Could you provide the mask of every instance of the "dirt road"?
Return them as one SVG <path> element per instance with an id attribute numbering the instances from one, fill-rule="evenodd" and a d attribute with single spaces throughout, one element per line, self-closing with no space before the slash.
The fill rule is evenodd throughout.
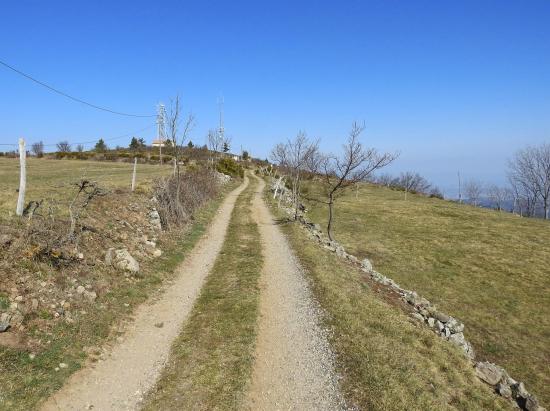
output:
<path id="1" fill-rule="evenodd" d="M 245 177 L 245 182 L 225 199 L 206 234 L 178 269 L 179 273 L 174 281 L 156 301 L 142 306 L 137 310 L 134 320 L 127 331 L 122 342 L 115 346 L 107 359 L 98 363 L 93 367 L 86 367 L 72 376 L 63 388 L 50 398 L 43 406 L 42 410 L 133 410 L 138 408 L 144 395 L 156 382 L 168 356 L 172 342 L 176 338 L 198 295 L 204 280 L 208 274 L 222 246 L 233 207 L 237 197 L 249 182 Z M 162 328 L 155 326 L 162 323 Z"/>
<path id="2" fill-rule="evenodd" d="M 344 408 L 338 390 L 336 377 L 333 368 L 333 360 L 326 336 L 320 326 L 319 311 L 298 263 L 287 242 L 262 199 L 264 183 L 261 179 L 259 189 L 254 201 L 255 217 L 259 225 L 264 255 L 264 266 L 261 283 L 259 332 L 256 350 L 256 358 L 247 407 L 253 410 L 336 410 Z"/>

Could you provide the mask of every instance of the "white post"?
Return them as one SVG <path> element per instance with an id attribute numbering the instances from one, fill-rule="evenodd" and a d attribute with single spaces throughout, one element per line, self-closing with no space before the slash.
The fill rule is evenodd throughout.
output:
<path id="1" fill-rule="evenodd" d="M 16 215 L 21 216 L 23 213 L 24 200 L 26 187 L 26 156 L 25 141 L 22 137 L 19 140 L 20 172 L 20 181 L 19 192 L 16 211 Z"/>
<path id="2" fill-rule="evenodd" d="M 282 191 L 280 195 L 279 193 L 278 208 L 280 208 L 282 196 Z M 284 187 L 284 183 L 283 181 L 283 185 Z"/>
<path id="3" fill-rule="evenodd" d="M 137 158 L 135 156 L 134 161 L 133 173 L 132 178 L 131 191 L 134 192 L 136 179 L 137 160 Z"/>
<path id="4" fill-rule="evenodd" d="M 275 199 L 277 195 L 282 179 L 282 175 L 277 182 L 276 185 L 274 194 L 273 199 Z"/>

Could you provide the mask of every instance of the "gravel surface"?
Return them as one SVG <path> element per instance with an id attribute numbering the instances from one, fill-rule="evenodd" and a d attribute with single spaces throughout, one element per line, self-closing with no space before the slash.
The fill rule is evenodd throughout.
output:
<path id="1" fill-rule="evenodd" d="M 254 200 L 255 218 L 259 225 L 263 245 L 264 261 L 261 284 L 259 330 L 252 381 L 247 401 L 247 408 L 254 410 L 335 410 L 344 409 L 344 404 L 338 389 L 337 379 L 333 366 L 333 355 L 329 347 L 326 334 L 321 328 L 319 307 L 314 300 L 302 271 L 283 234 L 275 224 L 273 218 L 262 199 L 262 192 L 265 185 L 262 179 Z"/>
<path id="2" fill-rule="evenodd" d="M 43 406 L 42 410 L 133 410 L 138 409 L 145 393 L 154 386 L 167 360 L 173 340 L 177 337 L 222 246 L 233 207 L 238 196 L 249 182 L 245 177 L 245 182 L 225 199 L 207 232 L 178 269 L 178 275 L 159 298 L 138 308 L 135 315 L 135 319 L 128 328 L 121 342 L 114 346 L 109 356 L 104 360 L 84 368 L 72 376 L 63 388 L 51 397 Z"/>

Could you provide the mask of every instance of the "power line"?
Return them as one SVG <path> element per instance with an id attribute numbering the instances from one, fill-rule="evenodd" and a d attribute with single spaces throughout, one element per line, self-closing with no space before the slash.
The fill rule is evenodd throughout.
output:
<path id="1" fill-rule="evenodd" d="M 156 124 L 152 124 L 141 129 L 130 132 L 119 136 L 106 139 L 103 140 L 106 141 L 111 141 L 129 137 L 138 133 L 145 131 L 154 127 L 156 127 Z M 72 145 L 72 146 L 81 144 L 82 145 L 88 144 L 92 144 L 97 142 L 97 139 L 92 141 L 91 141 L 68 143 Z M 19 145 L 17 144 L 0 144 L 0 146 L 9 146 L 16 147 Z M 52 147 L 58 145 L 56 144 L 45 144 L 44 147 Z"/>
<path id="2" fill-rule="evenodd" d="M 149 117 L 154 117 L 157 115 L 139 115 L 120 112 L 96 105 L 83 100 L 72 96 L 49 85 L 41 81 L 36 79 L 29 75 L 23 72 L 0 60 L 0 64 L 20 75 L 54 92 L 72 100 L 91 107 L 100 110 L 108 112 L 114 114 L 123 116 L 144 118 Z"/>

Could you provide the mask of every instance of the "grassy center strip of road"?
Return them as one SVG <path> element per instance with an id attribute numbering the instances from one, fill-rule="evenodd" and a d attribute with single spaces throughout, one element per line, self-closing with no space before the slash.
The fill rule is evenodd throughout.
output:
<path id="1" fill-rule="evenodd" d="M 48 334 L 49 342 L 47 348 L 37 353 L 33 360 L 26 351 L 0 346 L 0 410 L 26 410 L 33 409 L 37 403 L 46 398 L 61 387 L 71 374 L 82 367 L 91 354 L 84 351 L 88 348 L 96 346 L 97 354 L 102 352 L 101 347 L 106 343 L 112 342 L 116 336 L 112 329 L 117 324 L 131 317 L 135 308 L 160 289 L 163 283 L 173 278 L 176 269 L 204 234 L 226 195 L 221 195 L 207 204 L 195 214 L 193 222 L 181 234 L 178 238 L 165 243 L 164 254 L 158 259 L 140 264 L 143 274 L 139 281 L 131 282 L 124 282 L 123 286 L 114 288 L 101 299 L 101 305 L 90 305 L 87 309 L 86 321 L 82 321 L 72 324 L 61 322 L 55 325 Z M 232 184 L 224 189 L 225 194 L 237 184 Z M 66 363 L 68 368 L 58 369 L 60 363 Z"/>
<path id="2" fill-rule="evenodd" d="M 259 301 L 259 280 L 263 261 L 259 230 L 251 215 L 252 200 L 257 184 L 256 179 L 251 179 L 250 186 L 238 197 L 228 228 L 224 245 L 203 287 L 190 316 L 180 335 L 173 344 L 169 361 L 156 386 L 146 399 L 144 410 L 175 409 L 209 410 L 216 409 L 238 409 L 242 404 L 249 381 L 254 360 L 254 350 L 257 331 L 257 320 Z"/>
<path id="3" fill-rule="evenodd" d="M 336 371 L 341 377 L 340 388 L 348 406 L 354 409 L 401 410 L 475 410 L 486 409 L 495 410 L 512 409 L 509 403 L 491 392 L 490 388 L 477 379 L 471 366 L 460 351 L 408 317 L 405 312 L 382 299 L 377 290 L 367 282 L 362 272 L 338 258 L 335 254 L 323 249 L 307 237 L 305 230 L 295 223 L 284 223 L 286 218 L 267 194 L 266 199 L 272 206 L 272 211 L 281 221 L 281 227 L 311 282 L 313 293 L 326 314 L 322 320 L 330 330 L 329 341 L 336 356 Z"/>

